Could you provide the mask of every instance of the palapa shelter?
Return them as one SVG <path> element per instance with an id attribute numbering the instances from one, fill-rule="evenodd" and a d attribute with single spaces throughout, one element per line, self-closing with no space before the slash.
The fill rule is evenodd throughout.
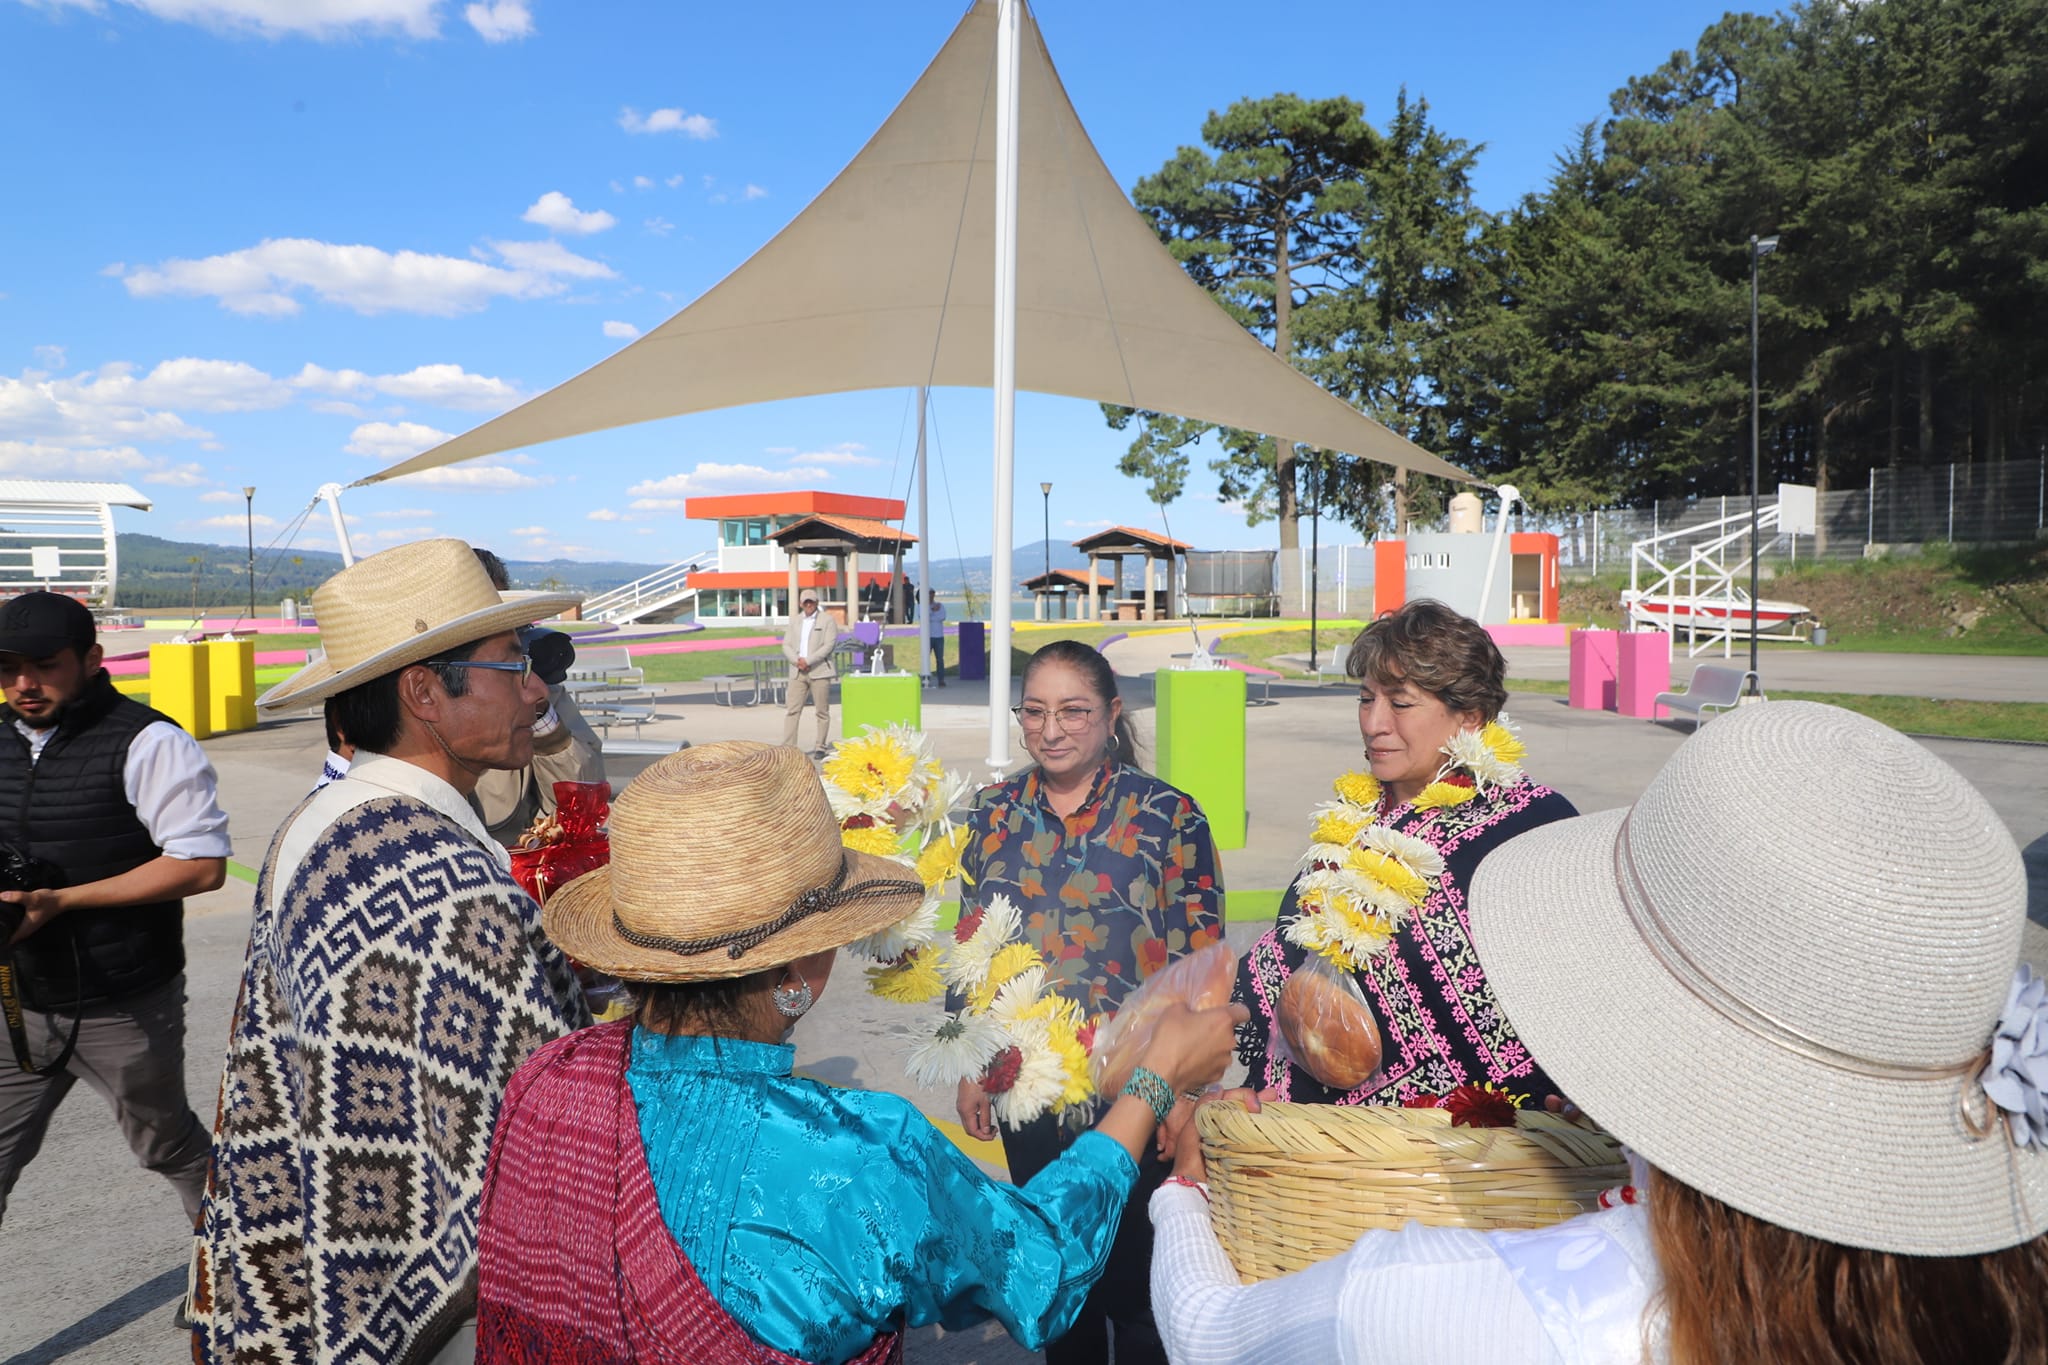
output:
<path id="1" fill-rule="evenodd" d="M 839 604 L 843 623 L 849 624 L 858 619 L 857 577 L 854 566 L 858 555 L 885 555 L 894 561 L 888 604 L 888 620 L 894 624 L 904 619 L 904 553 L 918 538 L 880 521 L 843 514 L 816 513 L 769 534 L 768 540 L 782 549 L 788 558 L 789 598 L 793 610 L 799 598 L 798 580 L 801 557 L 808 555 L 821 555 L 838 559 L 841 590 Z M 828 605 L 821 599 L 821 610 Z"/>
<path id="2" fill-rule="evenodd" d="M 1079 601 L 1081 608 L 1075 619 L 1096 619 L 1115 585 L 1114 581 L 1088 571 L 1060 568 L 1025 579 L 1021 586 L 1034 597 L 1034 620 L 1068 619 L 1067 603 L 1071 600 Z"/>
<path id="3" fill-rule="evenodd" d="M 1192 547 L 1163 535 L 1138 528 L 1115 526 L 1073 542 L 1074 547 L 1088 557 L 1091 574 L 1100 575 L 1101 561 L 1109 561 L 1112 567 L 1108 580 L 1114 587 L 1110 595 L 1118 619 L 1158 620 L 1176 616 L 1176 557 L 1186 555 Z M 1143 558 L 1142 595 L 1126 598 L 1123 587 L 1123 558 L 1133 556 Z M 1155 566 L 1163 564 L 1162 582 L 1155 584 Z"/>

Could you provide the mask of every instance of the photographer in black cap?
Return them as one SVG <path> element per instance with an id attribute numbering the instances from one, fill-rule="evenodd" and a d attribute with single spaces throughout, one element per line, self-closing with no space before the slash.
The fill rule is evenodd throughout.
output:
<path id="1" fill-rule="evenodd" d="M 120 694 L 105 671 L 91 612 L 71 597 L 39 590 L 15 596 L 0 613 L 0 882 L 1 989 L 12 1047 L 0 1057 L 0 1216 L 19 1174 L 37 1154 L 52 1114 L 78 1079 L 107 1099 L 141 1164 L 171 1180 L 190 1218 L 199 1213 L 210 1150 L 209 1133 L 187 1103 L 184 1082 L 183 898 L 220 887 L 230 846 L 214 773 L 199 744 L 167 717 Z"/>

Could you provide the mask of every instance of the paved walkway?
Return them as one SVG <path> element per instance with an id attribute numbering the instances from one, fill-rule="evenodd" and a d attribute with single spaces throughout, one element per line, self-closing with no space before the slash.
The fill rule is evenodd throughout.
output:
<path id="1" fill-rule="evenodd" d="M 21 1179 L 0 1237 L 0 1365 L 76 1362 L 164 1365 L 187 1358 L 181 1339 L 167 1327 L 189 1245 L 169 1186 L 136 1168 L 102 1103 L 81 1087 L 57 1113 L 43 1154 Z M 1304 839 L 1306 811 L 1359 756 L 1355 703 L 1347 689 L 1281 685 L 1274 689 L 1275 705 L 1248 708 L 1250 837 L 1247 848 L 1222 854 L 1226 885 L 1242 889 L 1280 889 L 1292 873 Z M 1591 811 L 1629 802 L 1685 736 L 1678 728 L 1567 709 L 1560 698 L 1522 696 L 1511 704 L 1530 747 L 1530 771 Z M 325 745 L 317 718 L 303 717 L 207 741 L 231 819 L 236 862 L 249 869 L 259 864 L 280 814 L 294 806 L 317 772 Z M 187 925 L 189 1010 L 188 1084 L 195 1109 L 212 1115 L 222 1047 L 246 941 L 251 886 L 235 881 L 192 904 Z M 800 1066 L 834 1083 L 904 1090 L 900 1026 L 908 1011 L 867 997 L 851 969 L 838 977 L 796 1036 Z M 2028 854 L 2036 916 L 2048 920 L 2048 748 L 1929 740 L 1927 746 L 1980 786 Z M 705 683 L 669 688 L 644 740 L 780 739 L 781 708 L 715 705 Z M 945 762 L 987 776 L 986 687 L 958 683 L 926 694 L 925 724 Z M 998 1365 L 1036 1359 L 990 1327 L 960 1334 L 917 1333 L 908 1352 L 915 1365 L 975 1362 Z M 1127 676 L 1122 684 L 1143 742 L 1150 743 L 1150 681 Z M 607 762 L 614 780 L 623 783 L 652 759 L 620 755 Z M 951 1121 L 950 1096 L 912 1094 L 937 1121 Z M 1120 671 L 1133 671 L 1139 651 L 1111 646 Z M 1248 943 L 1265 925 L 1233 924 L 1230 939 Z"/>

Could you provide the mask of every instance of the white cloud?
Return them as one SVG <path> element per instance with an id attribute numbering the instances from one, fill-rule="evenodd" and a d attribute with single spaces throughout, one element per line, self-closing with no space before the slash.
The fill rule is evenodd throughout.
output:
<path id="1" fill-rule="evenodd" d="M 767 453 L 786 454 L 792 463 L 813 466 L 849 466 L 876 467 L 885 463 L 878 458 L 865 454 L 866 446 L 857 442 L 844 442 L 824 450 L 799 453 L 788 448 L 775 448 Z"/>
<path id="2" fill-rule="evenodd" d="M 474 461 L 428 469 L 392 481 L 414 486 L 425 486 L 475 491 L 507 491 L 537 487 L 553 480 L 525 474 L 501 464 Z"/>
<path id="3" fill-rule="evenodd" d="M 295 37 L 335 40 L 366 34 L 395 34 L 419 40 L 439 37 L 438 13 L 441 0 L 120 0 L 162 21 L 189 23 L 217 31 L 270 38 Z M 103 0 L 47 0 L 47 8 L 73 7 L 99 13 Z"/>
<path id="4" fill-rule="evenodd" d="M 226 310 L 248 316 L 286 317 L 301 311 L 300 292 L 363 314 L 396 312 L 446 317 L 480 310 L 496 298 L 530 299 L 557 295 L 567 288 L 561 278 L 613 278 L 611 268 L 566 251 L 555 242 L 491 244 L 505 264 L 404 250 L 395 253 L 363 244 L 344 245 L 303 238 L 266 239 L 255 246 L 200 259 L 173 258 L 154 266 L 123 268 L 120 278 L 132 297 L 145 298 L 172 296 L 216 298 Z"/>
<path id="5" fill-rule="evenodd" d="M 641 334 L 639 329 L 628 322 L 607 319 L 602 325 L 603 335 L 608 338 L 622 340 L 630 340 L 638 338 Z"/>
<path id="6" fill-rule="evenodd" d="M 66 362 L 66 348 L 60 345 L 37 345 L 33 352 L 38 366 L 47 370 L 61 370 Z"/>
<path id="7" fill-rule="evenodd" d="M 403 542 L 440 535 L 436 527 L 428 526 L 414 526 L 401 528 L 382 528 L 360 536 L 352 536 L 352 539 L 374 542 Z"/>
<path id="8" fill-rule="evenodd" d="M 633 184 L 636 189 L 645 190 L 653 188 L 655 182 L 649 177 L 645 175 L 636 175 L 633 179 Z"/>
<path id="9" fill-rule="evenodd" d="M 702 114 L 688 114 L 680 108 L 659 108 L 644 117 L 631 107 L 624 107 L 617 122 L 627 133 L 640 134 L 679 133 L 694 140 L 707 140 L 717 136 L 717 121 Z"/>
<path id="10" fill-rule="evenodd" d="M 273 529 L 283 524 L 267 514 L 257 513 L 245 521 L 244 515 L 234 514 L 217 516 L 180 523 L 183 527 L 242 530 L 249 525 L 261 529 Z"/>
<path id="11" fill-rule="evenodd" d="M 631 505 L 634 510 L 657 511 L 678 510 L 683 498 L 717 492 L 742 492 L 768 488 L 793 487 L 831 479 L 827 471 L 815 468 L 772 470 L 756 465 L 700 462 L 694 469 L 632 485 L 627 493 L 636 500 Z"/>
<path id="12" fill-rule="evenodd" d="M 412 422 L 371 422 L 356 427 L 344 448 L 347 452 L 387 463 L 414 455 L 450 439 L 451 434 L 426 425 Z"/>
<path id="13" fill-rule="evenodd" d="M 742 192 L 742 198 L 749 201 L 757 200 L 767 197 L 769 192 L 758 184 L 748 183 Z"/>
<path id="14" fill-rule="evenodd" d="M 431 509 L 402 508 L 376 511 L 369 514 L 372 518 L 385 519 L 430 519 L 438 514 Z"/>
<path id="15" fill-rule="evenodd" d="M 602 263 L 573 253 L 553 239 L 526 242 L 492 241 L 490 245 L 504 261 L 518 271 L 546 277 L 561 276 L 583 279 L 616 279 L 616 272 Z"/>
<path id="16" fill-rule="evenodd" d="M 600 508 L 587 513 L 587 519 L 596 521 L 607 522 L 617 521 L 621 519 L 619 513 L 610 509 Z"/>
<path id="17" fill-rule="evenodd" d="M 464 18 L 486 43 L 496 44 L 528 37 L 533 31 L 532 17 L 527 5 L 521 0 L 487 0 L 487 3 L 471 3 L 464 9 Z"/>
<path id="18" fill-rule="evenodd" d="M 379 395 L 455 409 L 497 411 L 513 405 L 524 395 L 517 386 L 502 379 L 468 372 L 455 363 L 422 365 L 402 374 L 371 375 L 354 369 L 330 370 L 308 362 L 289 382 L 296 389 L 321 392 L 345 398 L 364 399 Z M 360 415 L 351 405 L 341 405 L 351 415 Z M 332 411 L 336 408 L 312 404 L 317 410 Z"/>
<path id="19" fill-rule="evenodd" d="M 687 180 L 687 176 L 681 173 L 677 173 L 666 177 L 665 184 L 672 189 L 681 187 Z"/>
<path id="20" fill-rule="evenodd" d="M 151 409 L 145 401 L 150 395 L 128 365 L 112 365 L 73 379 L 54 379 L 39 371 L 26 371 L 19 377 L 0 376 L 0 438 L 37 441 L 74 449 L 124 447 L 139 443 L 210 439 L 211 433 L 191 425 L 174 412 Z"/>
<path id="21" fill-rule="evenodd" d="M 522 220 L 554 231 L 578 235 L 589 235 L 612 228 L 618 220 L 611 214 L 603 210 L 589 211 L 578 210 L 567 194 L 552 190 L 545 193 L 523 213 Z"/>
<path id="22" fill-rule="evenodd" d="M 72 447 L 45 441 L 0 438 L 0 473 L 36 478 L 127 479 L 150 467 L 152 462 L 132 446 Z"/>
<path id="23" fill-rule="evenodd" d="M 658 215 L 644 220 L 643 227 L 650 234 L 660 236 L 666 236 L 672 232 L 675 224 Z"/>
<path id="24" fill-rule="evenodd" d="M 198 501 L 212 503 L 226 503 L 243 501 L 242 494 L 226 489 L 217 489 L 200 494 Z"/>
<path id="25" fill-rule="evenodd" d="M 1070 520 L 1063 521 L 1063 527 L 1071 529 L 1081 529 L 1088 530 L 1108 528 L 1118 524 L 1108 519 L 1094 520 Z"/>
<path id="26" fill-rule="evenodd" d="M 541 525 L 534 525 L 525 527 L 513 528 L 510 533 L 515 536 L 526 537 L 548 537 L 551 533 L 551 528 Z"/>
<path id="27" fill-rule="evenodd" d="M 634 528 L 634 533 L 638 535 L 652 535 L 655 528 L 642 526 Z"/>
<path id="28" fill-rule="evenodd" d="M 159 466 L 142 474 L 142 481 L 149 484 L 179 487 L 203 487 L 210 483 L 202 466 L 188 463 L 174 466 Z"/>

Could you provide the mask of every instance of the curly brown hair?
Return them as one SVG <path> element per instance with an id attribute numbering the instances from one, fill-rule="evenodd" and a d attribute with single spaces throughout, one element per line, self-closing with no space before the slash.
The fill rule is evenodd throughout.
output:
<path id="1" fill-rule="evenodd" d="M 1489 634 L 1480 624 L 1436 600 L 1417 599 L 1376 619 L 1358 636 L 1349 653 L 1345 670 L 1352 678 L 1390 688 L 1404 682 L 1432 694 L 1454 712 L 1478 711 L 1487 722 L 1495 719 L 1506 704 L 1505 659 Z"/>
<path id="2" fill-rule="evenodd" d="M 1945 1257 L 1904 1255 L 1854 1248 L 1797 1233 L 1740 1211 L 1653 1169 L 1648 1203 L 1654 1251 L 1662 1274 L 1661 1302 L 1668 1315 L 1670 1359 L 1676 1365 L 2040 1365 L 2048 1361 L 2048 1237 L 1983 1255 Z"/>

